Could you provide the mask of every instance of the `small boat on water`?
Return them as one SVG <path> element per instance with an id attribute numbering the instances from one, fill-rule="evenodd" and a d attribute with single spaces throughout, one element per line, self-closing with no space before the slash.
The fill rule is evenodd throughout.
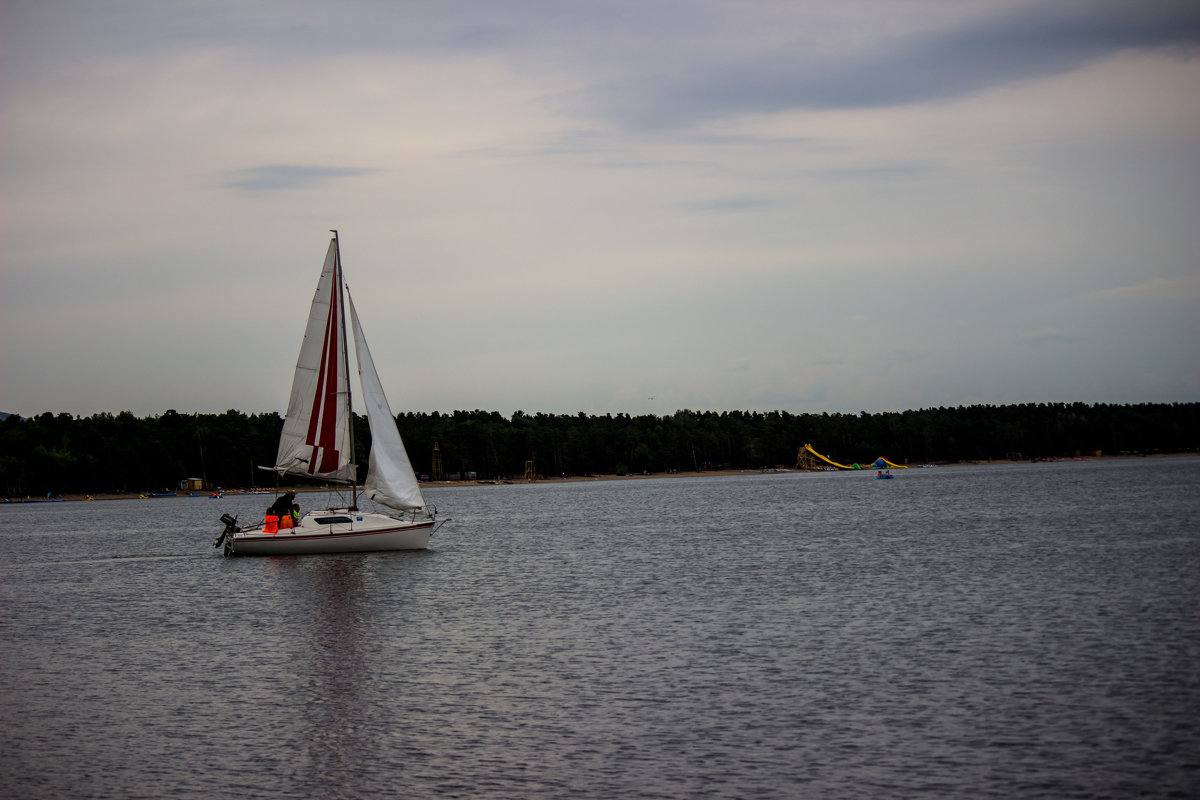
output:
<path id="1" fill-rule="evenodd" d="M 291 475 L 348 486 L 349 498 L 344 506 L 303 512 L 289 529 L 271 514 L 255 525 L 240 527 L 235 516 L 221 515 L 225 530 L 214 543 L 228 555 L 280 555 L 425 549 L 434 531 L 447 520 L 437 518 L 436 509 L 426 504 L 374 366 L 349 289 L 344 284 L 337 231 L 332 238 L 314 297 L 295 373 L 274 469 L 280 475 Z M 347 345 L 347 309 L 371 440 L 368 472 L 360 493 L 352 432 L 351 391 Z M 359 509 L 360 495 L 379 510 Z"/>

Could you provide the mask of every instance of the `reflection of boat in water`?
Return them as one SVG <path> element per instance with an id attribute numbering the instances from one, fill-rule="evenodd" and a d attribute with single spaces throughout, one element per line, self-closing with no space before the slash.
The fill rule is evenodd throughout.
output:
<path id="1" fill-rule="evenodd" d="M 338 238 L 335 230 L 311 307 L 294 378 L 289 406 L 280 439 L 275 472 L 350 486 L 350 500 L 345 507 L 305 512 L 290 528 L 280 525 L 277 517 L 267 516 L 262 523 L 242 529 L 228 513 L 220 517 L 227 527 L 215 544 L 225 543 L 225 554 L 268 555 L 424 549 L 439 522 L 435 510 L 426 505 L 376 372 L 355 308 L 343 277 Z M 371 433 L 369 467 L 361 494 L 386 512 L 359 510 L 359 491 L 352 433 L 351 395 L 347 346 L 347 310 L 349 314 L 364 404 Z"/>

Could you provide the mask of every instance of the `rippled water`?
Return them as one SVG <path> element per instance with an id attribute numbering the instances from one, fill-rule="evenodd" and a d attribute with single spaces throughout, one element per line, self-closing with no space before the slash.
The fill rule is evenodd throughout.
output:
<path id="1" fill-rule="evenodd" d="M 827 473 L 432 489 L 427 496 L 453 518 L 424 553 L 225 559 L 210 547 L 222 511 L 259 516 L 269 497 L 71 503 L 0 507 L 0 795 L 9 798 L 354 798 L 384 796 L 422 798 L 1197 797 L 1200 789 L 1200 458 L 913 469 L 881 482 L 868 473 Z"/>

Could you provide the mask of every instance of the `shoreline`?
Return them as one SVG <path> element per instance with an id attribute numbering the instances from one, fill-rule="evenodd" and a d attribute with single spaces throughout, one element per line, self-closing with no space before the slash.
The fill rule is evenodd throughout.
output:
<path id="1" fill-rule="evenodd" d="M 865 466 L 859 470 L 812 470 L 778 467 L 774 468 L 689 471 L 635 475 L 602 475 L 546 477 L 531 481 L 520 479 L 487 479 L 444 481 L 421 481 L 421 488 L 441 488 L 571 483 L 712 477 L 744 477 L 803 472 L 854 472 L 869 473 L 875 470 L 873 466 Z M 996 465 L 1142 459 L 1153 459 L 1196 456 L 1196 452 L 1159 454 L 1073 457 L 1032 461 L 1024 460 L 1002 460 L 946 462 L 908 465 L 898 469 L 951 468 L 963 466 Z M 6 498 L 2 504 L 35 504 L 39 503 L 128 500 L 191 499 L 213 499 L 210 492 L 198 493 L 177 493 L 143 497 L 141 493 L 106 493 L 86 494 L 72 493 L 47 499 L 29 497 L 24 499 Z M 228 496 L 255 495 L 273 498 L 279 493 L 274 490 L 256 490 L 230 489 L 222 493 Z M 335 491 L 330 487 L 318 486 L 314 487 L 293 487 L 298 494 Z"/>

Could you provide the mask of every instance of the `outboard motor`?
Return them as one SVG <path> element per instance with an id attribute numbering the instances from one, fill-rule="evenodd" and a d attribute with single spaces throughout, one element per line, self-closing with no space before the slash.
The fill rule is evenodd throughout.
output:
<path id="1" fill-rule="evenodd" d="M 220 521 L 224 523 L 226 527 L 220 535 L 214 542 L 214 548 L 219 547 L 229 534 L 240 532 L 240 528 L 237 525 L 237 518 L 225 513 L 220 517 Z"/>

